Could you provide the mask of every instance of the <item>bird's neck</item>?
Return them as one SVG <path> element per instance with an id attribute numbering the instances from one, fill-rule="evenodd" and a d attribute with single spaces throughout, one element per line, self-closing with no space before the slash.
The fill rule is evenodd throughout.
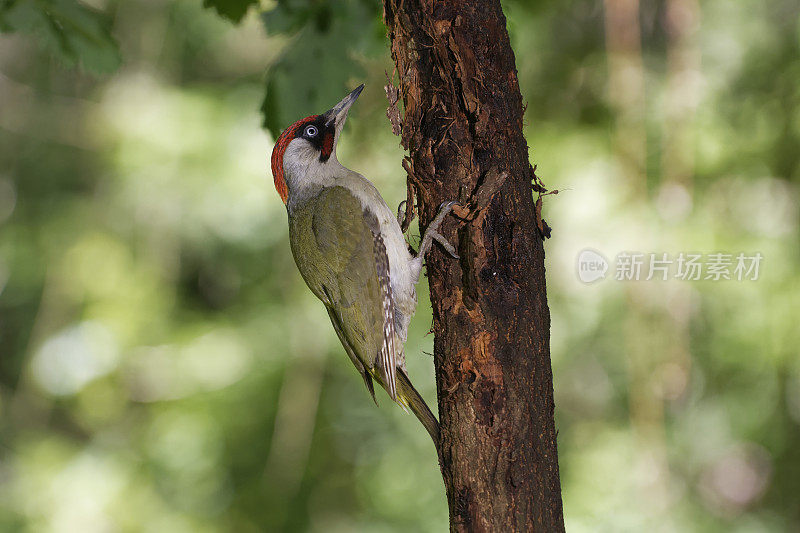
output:
<path id="1" fill-rule="evenodd" d="M 322 188 L 336 185 L 337 179 L 348 172 L 339 162 L 334 153 L 326 162 L 320 162 L 318 157 L 295 159 L 284 165 L 284 174 L 288 190 L 290 204 L 298 204 L 317 194 Z"/>

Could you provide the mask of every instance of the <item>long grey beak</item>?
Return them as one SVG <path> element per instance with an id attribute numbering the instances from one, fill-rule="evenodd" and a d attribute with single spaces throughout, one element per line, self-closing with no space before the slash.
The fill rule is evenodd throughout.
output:
<path id="1" fill-rule="evenodd" d="M 324 114 L 326 118 L 326 125 L 336 124 L 337 129 L 342 126 L 349 110 L 364 88 L 364 84 L 363 83 L 344 98 L 335 106 Z"/>

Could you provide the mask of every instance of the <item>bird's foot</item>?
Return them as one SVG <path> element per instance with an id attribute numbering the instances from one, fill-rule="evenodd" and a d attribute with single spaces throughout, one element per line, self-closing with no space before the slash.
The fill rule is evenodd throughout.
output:
<path id="1" fill-rule="evenodd" d="M 443 236 L 437 231 L 431 231 L 433 239 L 441 245 L 449 255 L 450 255 L 455 259 L 459 259 L 460 257 L 457 252 L 453 244 L 452 244 Z"/>
<path id="2" fill-rule="evenodd" d="M 397 215 L 397 219 L 398 223 L 402 228 L 405 221 L 406 217 L 404 206 L 407 205 L 407 201 L 403 199 L 398 206 Z"/>
<path id="3" fill-rule="evenodd" d="M 440 234 L 438 230 L 446 216 L 452 211 L 454 206 L 459 204 L 455 201 L 450 201 L 442 203 L 437 215 L 427 228 L 423 236 L 418 255 L 420 257 L 424 256 L 429 250 L 434 240 L 440 243 L 445 250 L 455 259 L 459 258 L 455 248 L 445 237 Z"/>
<path id="4" fill-rule="evenodd" d="M 398 206 L 397 216 L 398 224 L 400 225 L 402 233 L 406 233 L 415 217 L 415 211 L 413 203 L 413 200 L 405 199 Z"/>

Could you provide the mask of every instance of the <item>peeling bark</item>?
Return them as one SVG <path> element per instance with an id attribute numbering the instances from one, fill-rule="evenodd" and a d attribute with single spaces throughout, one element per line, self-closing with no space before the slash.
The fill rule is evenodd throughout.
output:
<path id="1" fill-rule="evenodd" d="M 447 493 L 452 531 L 563 531 L 549 345 L 549 311 L 546 299 L 543 247 L 532 190 L 535 179 L 522 129 L 523 109 L 514 58 L 499 1 L 384 0 L 384 11 L 404 109 L 401 125 L 401 143 L 410 153 L 409 191 L 414 190 L 423 228 L 433 219 L 441 202 L 455 199 L 461 201 L 460 222 L 453 217 L 444 224 L 441 232 L 457 246 L 461 259 L 456 261 L 435 250 L 426 257 L 434 319 L 434 351 L 441 427 L 440 460 Z"/>

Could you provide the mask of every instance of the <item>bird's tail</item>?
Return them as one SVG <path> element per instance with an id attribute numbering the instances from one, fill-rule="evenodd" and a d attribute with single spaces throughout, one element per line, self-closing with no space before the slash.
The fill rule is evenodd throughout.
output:
<path id="1" fill-rule="evenodd" d="M 433 440 L 437 449 L 439 445 L 439 423 L 419 393 L 413 386 L 404 371 L 398 368 L 396 371 L 397 393 L 397 400 L 409 408 L 410 408 L 428 432 Z"/>

